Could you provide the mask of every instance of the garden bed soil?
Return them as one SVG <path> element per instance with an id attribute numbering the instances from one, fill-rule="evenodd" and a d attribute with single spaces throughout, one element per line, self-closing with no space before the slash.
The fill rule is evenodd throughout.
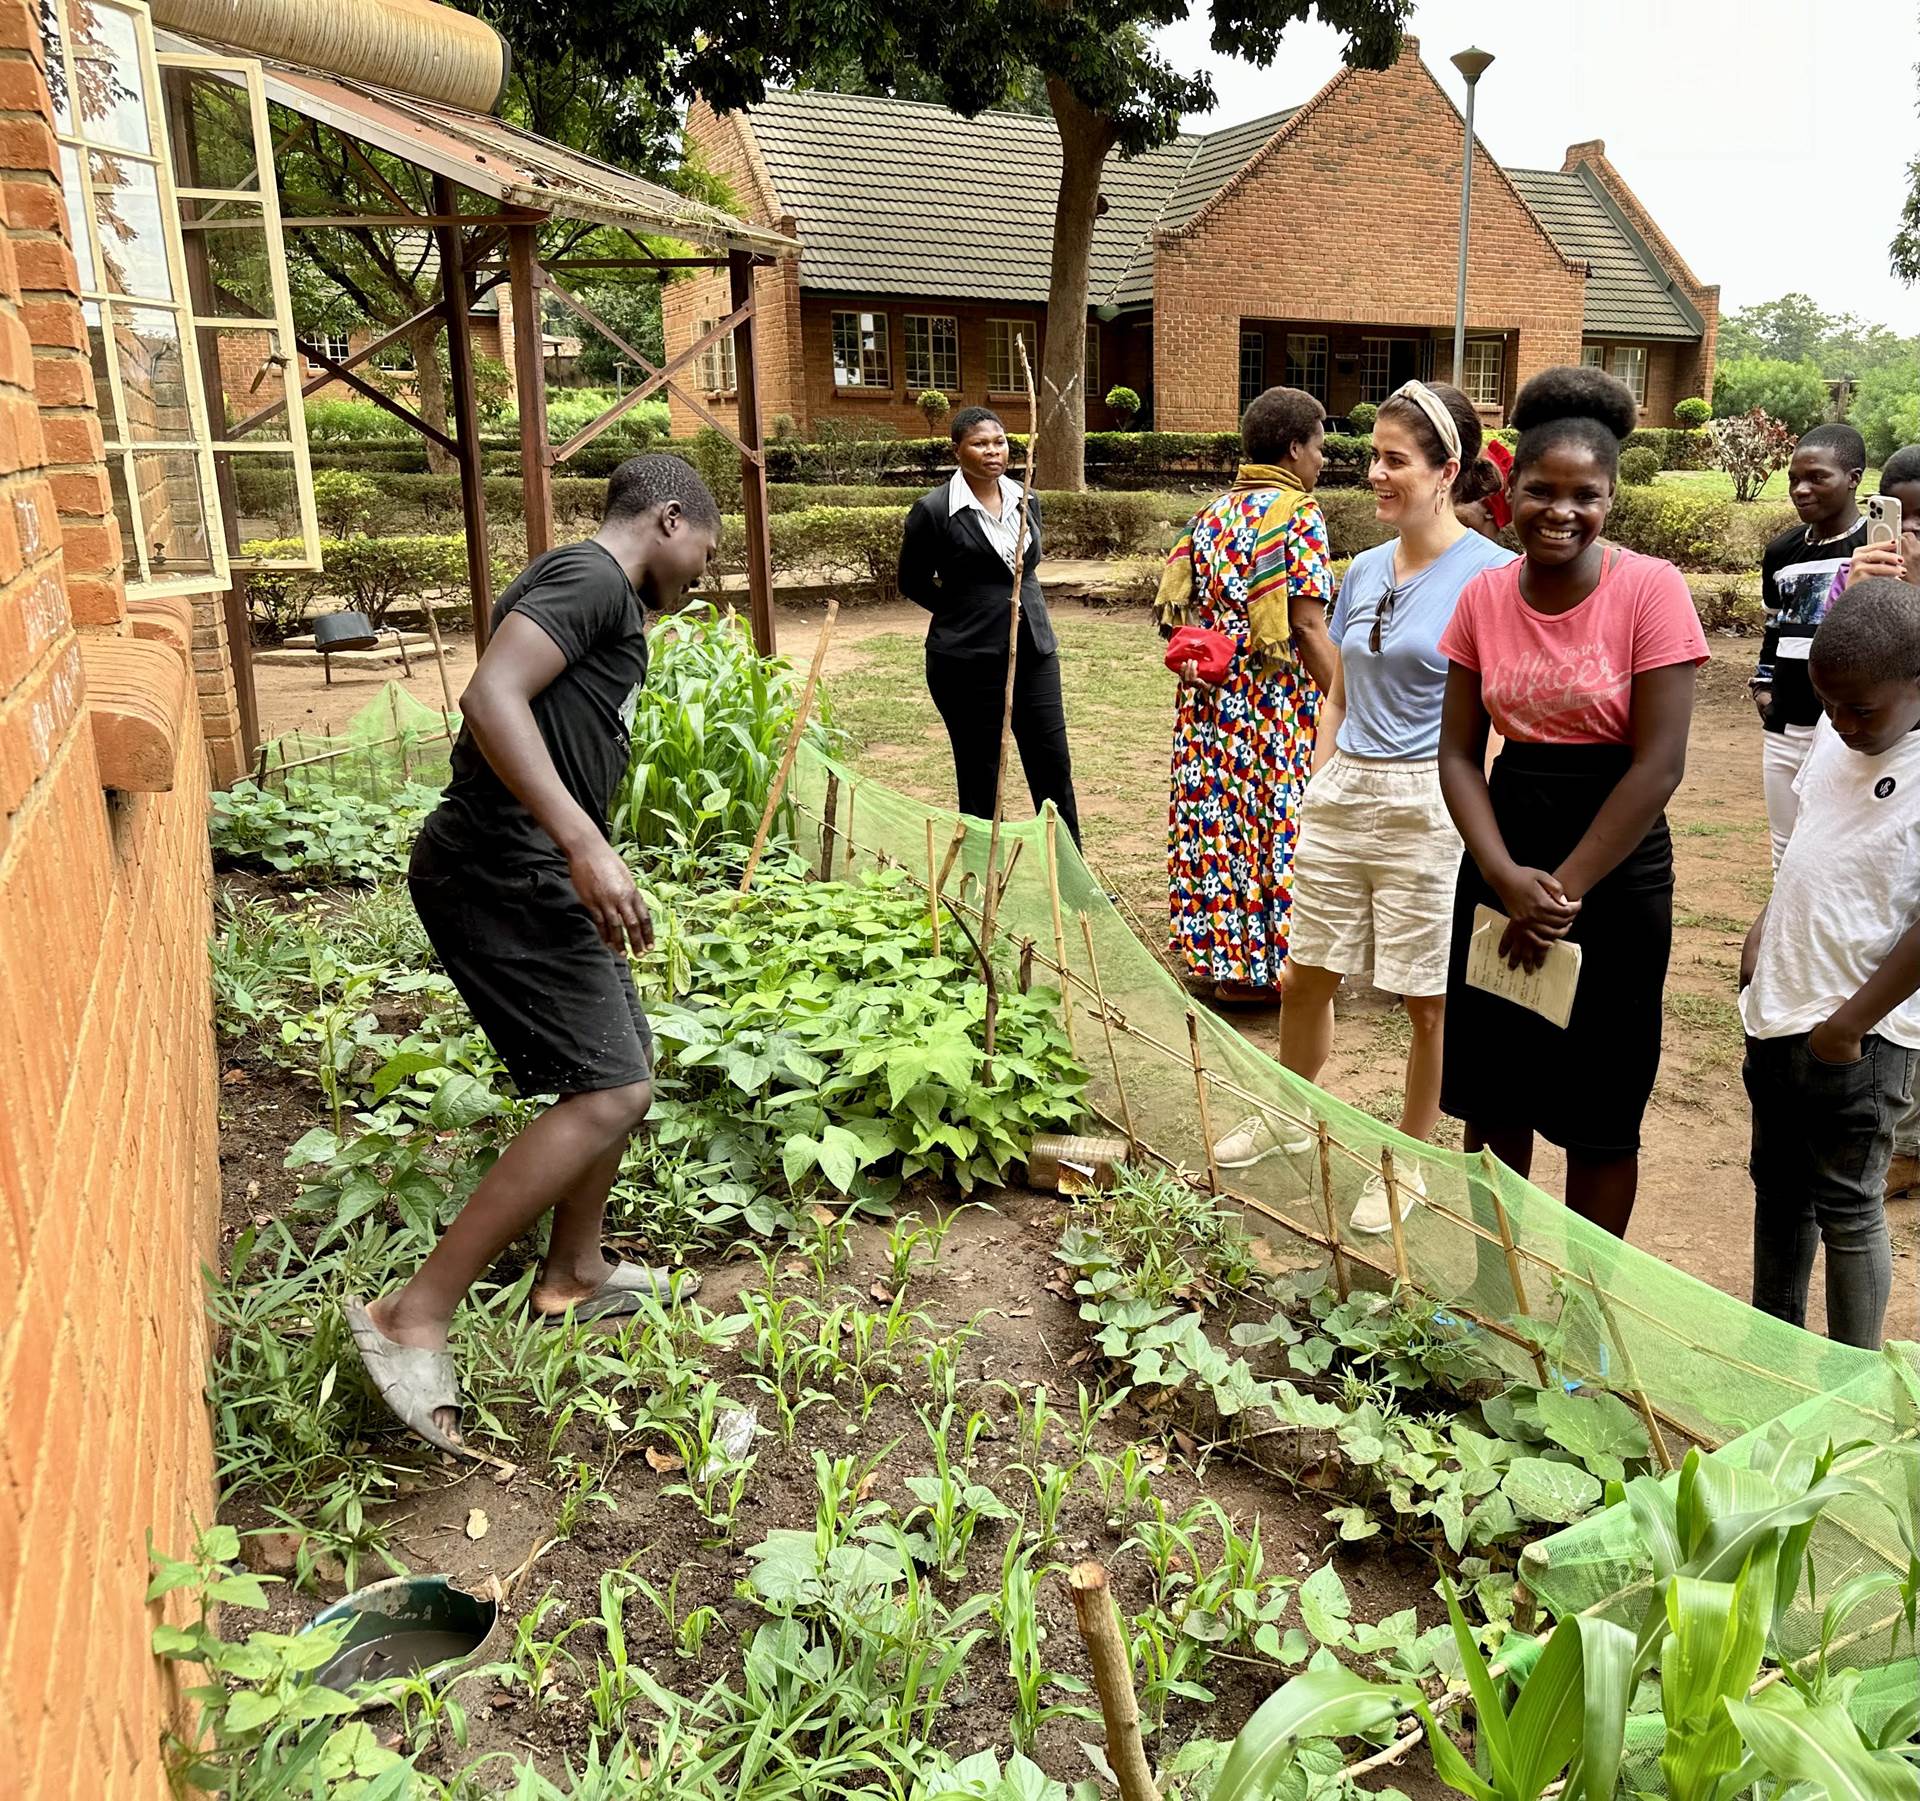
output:
<path id="1" fill-rule="evenodd" d="M 660 1612 L 638 1595 L 623 1610 L 630 1657 L 681 1696 L 696 1697 L 715 1681 L 739 1682 L 742 1637 L 769 1617 L 738 1591 L 752 1566 L 744 1551 L 776 1528 L 811 1528 L 815 1514 L 814 1453 L 880 1460 L 870 1494 L 904 1516 L 914 1504 L 903 1478 L 932 1468 L 915 1394 L 887 1393 L 860 1429 L 838 1405 L 803 1412 L 792 1445 L 766 1434 L 729 1544 L 716 1547 L 690 1499 L 662 1493 L 677 1477 L 650 1464 L 643 1433 L 603 1481 L 614 1507 L 587 1507 L 571 1538 L 554 1543 L 559 1494 L 547 1464 L 545 1423 L 532 1422 L 518 1445 L 487 1444 L 513 1471 L 437 1457 L 397 1431 L 367 1444 L 400 1485 L 383 1514 L 394 1554 L 416 1573 L 443 1573 L 476 1592 L 512 1583 L 489 1656 L 504 1656 L 518 1619 L 550 1593 L 558 1598 L 546 1635 L 599 1615 L 601 1575 L 626 1567 L 662 1588 L 675 1579 L 678 1613 L 711 1605 L 720 1618 L 696 1657 L 680 1656 Z M 1058 1196 L 1009 1188 L 957 1212 L 934 1270 L 913 1277 L 908 1293 L 938 1339 L 971 1325 L 959 1393 L 960 1416 L 984 1406 L 1002 1423 L 1018 1393 L 1044 1384 L 1054 1407 L 1070 1411 L 1077 1381 L 1091 1382 L 1089 1335 L 1052 1254 L 1070 1206 Z M 1383 1539 L 1343 1546 L 1323 1515 L 1331 1498 L 1196 1447 L 1167 1457 L 1152 1486 L 1173 1517 L 1209 1496 L 1244 1530 L 1258 1521 L 1268 1576 L 1302 1579 L 1333 1558 L 1352 1598 L 1354 1619 L 1372 1621 L 1414 1607 L 1424 1628 L 1443 1618 L 1427 1557 Z M 223 1260 L 237 1233 L 291 1208 L 298 1184 L 281 1166 L 286 1150 L 322 1113 L 315 1086 L 241 1045 L 226 1051 L 222 1090 Z M 1152 1581 L 1137 1549 L 1123 1548 L 1134 1519 L 1109 1520 L 1099 1497 L 1074 1491 L 1037 1598 L 1049 1668 L 1088 1681 L 1091 1670 L 1076 1631 L 1063 1567 L 1086 1556 L 1106 1562 L 1123 1617 L 1150 1604 Z M 471 1736 L 465 1751 L 442 1744 L 436 1769 L 443 1776 L 495 1750 L 534 1758 L 551 1774 L 585 1754 L 592 1719 L 577 1685 L 564 1675 L 543 1706 L 490 1678 L 461 1685 Z M 1267 1660 L 1220 1658 L 1207 1671 L 1213 1706 L 1176 1699 L 1149 1754 L 1161 1760 L 1189 1736 L 1231 1737 L 1283 1674 Z M 1014 1700 L 1002 1650 L 990 1632 L 937 1716 L 937 1742 L 961 1752 L 1007 1744 Z M 889 1296 L 885 1227 L 856 1225 L 828 1296 L 881 1305 Z M 1099 1723 L 1060 1719 L 1042 1726 L 1032 1755 L 1069 1782 L 1091 1773 L 1079 1741 L 1102 1742 Z M 1010 1526 L 985 1523 L 975 1541 L 964 1583 L 933 1582 L 948 1606 L 994 1588 Z M 294 1631 L 343 1591 L 337 1567 L 324 1567 L 312 1593 L 272 1587 L 272 1611 L 246 1625 Z M 1024 1455 L 1001 1423 L 970 1472 L 1018 1510 L 1026 1479 L 1013 1468 Z M 705 1263 L 700 1305 L 721 1315 L 762 1275 L 756 1259 Z M 1093 1447 L 1106 1455 L 1163 1438 L 1129 1401 L 1096 1430 Z M 1377 1776 L 1423 1800 L 1443 1794 L 1422 1750 Z M 739 1397 L 753 1392 L 737 1347 L 714 1354 L 709 1372 Z M 255 1494 L 225 1508 L 223 1518 L 248 1534 L 278 1526 Z M 287 1539 L 248 1540 L 250 1559 L 271 1571 L 289 1569 Z M 781 1290 L 813 1296 L 817 1279 L 798 1253 L 785 1256 Z M 562 1438 L 558 1456 L 605 1457 L 578 1422 Z M 926 1184 L 902 1209 L 945 1210 L 952 1202 Z M 601 1638 L 591 1625 L 581 1639 L 589 1668 Z M 1049 1456 L 1069 1455 L 1058 1417 Z M 364 1585 L 386 1573 L 371 1559 L 358 1578 Z M 470 1536 L 475 1509 L 486 1516 L 483 1536 Z M 376 1728 L 391 1733 L 395 1716 L 377 1713 Z"/>

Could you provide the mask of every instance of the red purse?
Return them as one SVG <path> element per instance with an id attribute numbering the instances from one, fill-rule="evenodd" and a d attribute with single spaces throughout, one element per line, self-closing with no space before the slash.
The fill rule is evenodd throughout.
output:
<path id="1" fill-rule="evenodd" d="M 1198 678 L 1216 686 L 1225 679 L 1234 658 L 1236 644 L 1228 634 L 1189 625 L 1177 628 L 1168 643 L 1164 659 L 1167 668 L 1178 675 L 1187 662 L 1195 663 Z"/>

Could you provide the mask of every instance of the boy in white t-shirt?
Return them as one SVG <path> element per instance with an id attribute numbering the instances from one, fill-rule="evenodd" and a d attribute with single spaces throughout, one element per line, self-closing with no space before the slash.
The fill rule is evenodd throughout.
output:
<path id="1" fill-rule="evenodd" d="M 1814 1249 L 1825 1244 L 1828 1332 L 1834 1340 L 1877 1348 L 1892 1278 L 1883 1191 L 1896 1123 L 1911 1101 L 1920 1051 L 1920 660 L 1920 610 L 1906 584 L 1874 578 L 1850 586 L 1834 604 L 1812 641 L 1809 673 L 1824 713 L 1797 781 L 1799 810 L 1768 903 L 1747 936 L 1741 963 L 1741 1012 L 1748 1040 L 1743 1076 L 1753 1109 L 1750 1173 L 1756 1188 L 1753 1306 L 1802 1325 Z"/>

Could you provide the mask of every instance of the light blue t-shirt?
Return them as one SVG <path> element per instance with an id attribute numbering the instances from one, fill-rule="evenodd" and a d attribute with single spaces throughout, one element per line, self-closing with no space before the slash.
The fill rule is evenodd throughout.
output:
<path id="1" fill-rule="evenodd" d="M 1448 664 L 1437 646 L 1451 620 L 1461 591 L 1477 573 L 1515 561 L 1515 554 L 1474 531 L 1467 531 L 1434 562 L 1399 586 L 1377 656 L 1371 649 L 1371 626 L 1393 581 L 1396 540 L 1374 547 L 1355 557 L 1342 582 L 1329 629 L 1342 658 L 1346 711 L 1335 740 L 1339 748 L 1358 757 L 1411 760 L 1437 756 Z"/>

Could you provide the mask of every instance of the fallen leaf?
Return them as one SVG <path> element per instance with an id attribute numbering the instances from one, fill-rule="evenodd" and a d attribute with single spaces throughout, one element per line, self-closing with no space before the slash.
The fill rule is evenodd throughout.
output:
<path id="1" fill-rule="evenodd" d="M 819 1224 L 830 1226 L 837 1222 L 838 1216 L 834 1211 L 819 1203 L 813 1203 L 808 1208 L 809 1215 Z"/>
<path id="2" fill-rule="evenodd" d="M 1008 1308 L 1004 1317 L 1011 1319 L 1030 1317 L 1033 1311 L 1031 1305 L 1022 1305 Z"/>
<path id="3" fill-rule="evenodd" d="M 261 1185 L 258 1179 L 251 1179 L 247 1182 L 245 1192 L 249 1199 L 257 1199 L 261 1192 Z"/>
<path id="4" fill-rule="evenodd" d="M 868 1472 L 857 1486 L 854 1497 L 856 1503 L 864 1502 L 870 1497 L 877 1484 L 879 1472 L 876 1468 Z"/>
<path id="5" fill-rule="evenodd" d="M 519 1473 L 519 1466 L 501 1460 L 493 1466 L 493 1478 L 497 1485 L 505 1486 L 512 1482 Z"/>
<path id="6" fill-rule="evenodd" d="M 466 1538 L 476 1541 L 485 1537 L 490 1529 L 490 1521 L 486 1511 L 475 1507 L 468 1514 L 465 1527 Z"/>
<path id="7" fill-rule="evenodd" d="M 683 1459 L 677 1454 L 648 1446 L 644 1451 L 645 1462 L 657 1473 L 669 1473 L 681 1470 L 685 1467 Z"/>
<path id="8" fill-rule="evenodd" d="M 1198 1450 L 1197 1442 L 1192 1435 L 1177 1427 L 1174 1432 L 1175 1443 L 1182 1455 L 1190 1461 L 1197 1458 Z"/>
<path id="9" fill-rule="evenodd" d="M 236 1067 L 226 1071 L 222 1079 L 225 1085 L 239 1085 L 248 1083 L 251 1079 L 244 1069 Z"/>
<path id="10" fill-rule="evenodd" d="M 1088 1345 L 1073 1353 L 1067 1360 L 1066 1367 L 1070 1369 L 1081 1366 L 1091 1361 L 1094 1355 L 1094 1346 Z"/>
<path id="11" fill-rule="evenodd" d="M 503 1689 L 496 1689 L 489 1698 L 489 1704 L 495 1711 L 510 1709 L 517 1705 L 516 1697 L 511 1693 Z"/>
<path id="12" fill-rule="evenodd" d="M 890 1304 L 895 1298 L 895 1293 L 884 1281 L 877 1279 L 871 1284 L 868 1292 L 871 1299 L 880 1304 Z"/>
<path id="13" fill-rule="evenodd" d="M 288 1573 L 296 1567 L 297 1554 L 304 1535 L 297 1532 L 278 1531 L 249 1534 L 242 1542 L 243 1563 L 257 1573 Z"/>

